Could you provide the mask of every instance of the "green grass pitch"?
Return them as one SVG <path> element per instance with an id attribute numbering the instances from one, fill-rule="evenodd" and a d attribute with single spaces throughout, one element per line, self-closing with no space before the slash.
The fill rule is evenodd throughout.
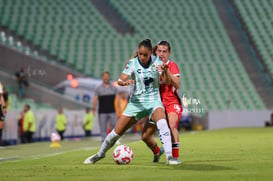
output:
<path id="1" fill-rule="evenodd" d="M 210 131 L 193 132 L 181 134 L 181 148 L 180 155 L 183 160 L 183 164 L 176 166 L 169 166 L 165 164 L 165 156 L 162 156 L 160 163 L 156 164 L 151 163 L 153 155 L 143 142 L 134 140 L 133 136 L 125 135 L 121 141 L 125 144 L 131 146 L 134 152 L 134 157 L 133 162 L 129 165 L 116 165 L 112 159 L 112 148 L 108 153 L 105 159 L 93 165 L 83 165 L 82 162 L 88 156 L 96 152 L 100 143 L 98 140 L 92 139 L 77 141 L 65 141 L 61 143 L 62 147 L 57 149 L 49 148 L 49 142 L 13 146 L 0 149 L 0 181 L 11 180 L 59 180 L 74 180 L 78 181 L 85 180 L 105 180 L 109 181 L 118 180 L 146 180 L 165 180 L 169 181 L 178 180 L 244 180 L 263 180 L 268 181 L 273 180 L 273 129 L 269 128 L 238 128 L 236 129 L 226 129 Z"/>

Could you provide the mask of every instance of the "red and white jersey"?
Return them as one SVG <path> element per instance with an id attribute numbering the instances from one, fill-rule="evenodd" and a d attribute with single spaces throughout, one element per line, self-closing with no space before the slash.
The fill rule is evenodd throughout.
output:
<path id="1" fill-rule="evenodd" d="M 177 104 L 182 105 L 181 100 L 177 92 L 177 89 L 172 85 L 166 85 L 161 79 L 160 84 L 160 92 L 162 101 L 165 107 L 166 106 L 173 104 Z M 180 74 L 179 69 L 176 63 L 168 60 L 168 62 L 166 64 L 168 65 L 169 69 L 173 76 L 181 77 L 180 76 Z"/>

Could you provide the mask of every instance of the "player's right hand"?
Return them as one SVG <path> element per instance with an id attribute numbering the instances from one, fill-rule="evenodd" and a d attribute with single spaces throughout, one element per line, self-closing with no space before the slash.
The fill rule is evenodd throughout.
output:
<path id="1" fill-rule="evenodd" d="M 128 80 L 125 82 L 124 83 L 125 86 L 134 84 L 134 80 Z"/>

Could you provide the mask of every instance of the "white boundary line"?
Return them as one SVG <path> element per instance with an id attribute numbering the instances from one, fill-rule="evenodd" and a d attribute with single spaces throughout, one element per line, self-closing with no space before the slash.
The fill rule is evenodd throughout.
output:
<path id="1" fill-rule="evenodd" d="M 34 155 L 30 157 L 12 157 L 16 159 L 17 160 L 7 160 L 7 162 L 18 162 L 23 161 L 27 159 L 29 159 L 33 160 L 45 158 L 52 157 L 64 154 L 71 152 L 83 150 L 88 151 L 86 150 L 91 151 L 99 148 L 99 146 L 97 147 L 85 147 L 71 150 L 67 151 L 57 152 L 59 153 L 53 153 L 41 155 Z M 136 144 L 142 141 L 143 140 L 137 140 L 139 141 L 135 141 L 126 143 L 127 144 Z M 121 145 L 123 145 L 122 143 Z M 115 146 L 117 146 L 116 144 Z"/>

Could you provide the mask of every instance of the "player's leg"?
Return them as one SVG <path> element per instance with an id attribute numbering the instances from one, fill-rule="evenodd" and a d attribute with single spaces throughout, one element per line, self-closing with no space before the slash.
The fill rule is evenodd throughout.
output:
<path id="1" fill-rule="evenodd" d="M 2 134 L 4 125 L 4 121 L 2 120 L 0 120 L 0 143 L 2 140 Z"/>
<path id="2" fill-rule="evenodd" d="M 154 138 L 153 137 L 154 134 L 157 130 L 156 126 L 154 122 L 152 123 L 149 121 L 145 123 L 142 134 L 142 139 L 151 150 L 154 154 L 154 157 L 153 162 L 159 162 L 160 155 L 161 156 L 164 152 L 164 150 L 159 147 L 156 142 Z"/>
<path id="3" fill-rule="evenodd" d="M 177 129 L 178 117 L 177 113 L 173 112 L 169 112 L 171 113 L 168 113 L 168 121 L 172 137 L 172 151 L 173 157 L 174 159 L 178 159 L 179 157 L 179 134 Z"/>
<path id="4" fill-rule="evenodd" d="M 167 160 L 172 159 L 172 147 L 171 136 L 169 128 L 166 120 L 165 113 L 163 107 L 159 107 L 155 108 L 152 114 L 151 118 L 154 122 L 155 121 L 157 128 L 159 132 L 160 138 L 163 145 L 164 151 L 165 151 Z"/>
<path id="5" fill-rule="evenodd" d="M 142 135 L 142 139 L 149 148 L 154 152 L 156 150 L 154 150 L 157 145 L 156 141 L 154 140 L 153 135 L 156 131 L 157 129 L 155 125 L 156 124 L 151 124 L 147 122 L 146 122 L 143 129 Z"/>
<path id="6" fill-rule="evenodd" d="M 168 122 L 172 136 L 172 144 L 173 158 L 180 162 L 178 159 L 179 157 L 179 134 L 177 128 L 178 123 L 181 117 L 183 108 L 182 107 L 182 106 L 177 104 L 173 104 L 165 107 L 168 119 L 167 118 Z"/>
<path id="7" fill-rule="evenodd" d="M 101 135 L 102 141 L 106 138 L 107 132 L 107 114 L 101 113 L 99 115 L 99 120 L 98 120 L 100 127 L 100 133 Z"/>
<path id="8" fill-rule="evenodd" d="M 132 117 L 128 117 L 123 115 L 117 122 L 117 123 L 114 129 L 107 135 L 102 144 L 98 153 L 87 158 L 84 162 L 86 164 L 93 164 L 100 160 L 100 159 L 104 158 L 106 153 L 115 143 L 131 126 L 135 124 L 136 120 Z"/>
<path id="9" fill-rule="evenodd" d="M 0 107 L 0 143 L 2 140 L 2 134 L 4 126 L 4 121 L 5 117 L 1 107 L 1 104 Z"/>

